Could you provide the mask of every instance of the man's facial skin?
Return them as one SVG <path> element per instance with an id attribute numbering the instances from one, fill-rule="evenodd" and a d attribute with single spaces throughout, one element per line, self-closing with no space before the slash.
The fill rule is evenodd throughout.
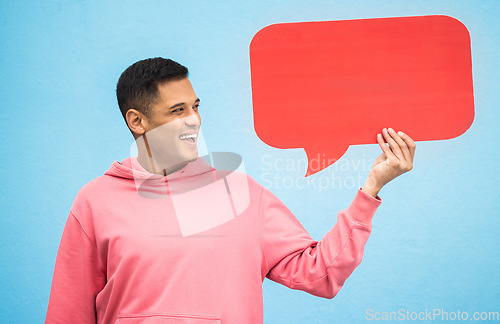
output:
<path id="1" fill-rule="evenodd" d="M 159 94 L 157 102 L 151 106 L 149 118 L 143 118 L 143 124 L 146 135 L 139 138 L 148 144 L 153 161 L 145 161 L 148 157 L 148 152 L 139 152 L 139 161 L 148 171 L 160 174 L 168 174 L 177 170 L 183 167 L 188 163 L 198 158 L 197 139 L 199 130 L 201 123 L 201 118 L 198 111 L 200 101 L 195 92 L 188 78 L 185 78 L 180 80 L 163 82 L 158 85 Z"/>

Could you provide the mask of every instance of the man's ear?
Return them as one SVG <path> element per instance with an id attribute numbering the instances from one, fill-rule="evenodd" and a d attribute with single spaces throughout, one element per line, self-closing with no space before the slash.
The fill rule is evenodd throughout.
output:
<path id="1" fill-rule="evenodd" d="M 143 114 L 137 110 L 133 109 L 129 109 L 126 113 L 126 118 L 127 124 L 131 131 L 135 134 L 139 136 L 144 134 L 145 133 L 147 124 L 147 120 L 144 114 Z"/>

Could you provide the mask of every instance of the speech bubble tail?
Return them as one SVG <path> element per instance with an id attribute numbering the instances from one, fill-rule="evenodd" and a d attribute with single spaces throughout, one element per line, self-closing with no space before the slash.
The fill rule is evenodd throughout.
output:
<path id="1" fill-rule="evenodd" d="M 307 177 L 316 173 L 317 172 L 318 172 L 317 170 L 313 170 L 310 168 L 308 168 L 306 173 L 305 176 L 306 177 Z"/>
<path id="2" fill-rule="evenodd" d="M 318 149 L 304 148 L 306 152 L 308 159 L 308 168 L 305 177 L 310 176 L 324 169 L 333 164 L 344 155 L 347 150 L 349 146 L 342 146 L 338 147 L 329 147 L 327 151 L 323 149 Z"/>

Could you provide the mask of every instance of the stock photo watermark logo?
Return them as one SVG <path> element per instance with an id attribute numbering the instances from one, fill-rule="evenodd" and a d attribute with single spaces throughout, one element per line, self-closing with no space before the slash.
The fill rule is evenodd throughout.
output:
<path id="1" fill-rule="evenodd" d="M 455 311 L 447 311 L 441 308 L 436 308 L 432 309 L 426 309 L 423 311 L 413 311 L 406 309 L 400 309 L 396 311 L 377 311 L 373 309 L 367 309 L 365 319 L 369 321 L 422 321 L 426 322 L 433 321 L 449 321 L 453 322 L 466 321 L 500 321 L 500 313 L 492 311 L 490 312 L 473 312 L 461 311 L 458 309 Z"/>
<path id="2" fill-rule="evenodd" d="M 262 163 L 260 181 L 263 186 L 269 189 L 312 189 L 321 192 L 325 190 L 336 189 L 351 189 L 361 187 L 376 158 L 367 158 L 365 154 L 359 159 L 326 160 L 319 153 L 316 157 L 310 158 L 295 159 L 291 158 L 274 158 L 270 155 L 264 155 L 260 158 Z M 304 177 L 300 175 L 294 176 L 290 174 L 300 174 L 303 170 L 307 169 L 309 165 L 314 165 L 325 170 L 312 176 Z"/>
<path id="3" fill-rule="evenodd" d="M 250 197 L 248 181 L 242 157 L 238 153 L 226 152 L 216 152 L 208 153 L 201 131 L 197 135 L 196 143 L 198 150 L 193 153 L 193 147 L 184 148 L 184 143 L 175 142 L 180 135 L 175 131 L 176 127 L 171 123 L 167 123 L 150 131 L 144 136 L 137 138 L 130 148 L 130 155 L 132 159 L 132 169 L 135 188 L 139 196 L 148 199 L 160 199 L 171 205 L 179 224 L 181 235 L 187 237 L 219 226 L 233 219 L 245 211 L 250 203 Z M 150 160 L 150 166 L 159 170 L 174 164 L 188 163 L 184 168 L 162 176 L 160 171 L 156 173 L 149 173 L 141 166 L 135 157 L 138 153 L 137 146 L 145 146 L 144 152 L 148 152 Z"/>

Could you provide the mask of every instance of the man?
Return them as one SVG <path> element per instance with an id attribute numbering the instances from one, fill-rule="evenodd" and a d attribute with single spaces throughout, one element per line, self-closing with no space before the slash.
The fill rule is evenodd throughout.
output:
<path id="1" fill-rule="evenodd" d="M 289 287 L 327 298 L 333 298 L 347 278 L 361 261 L 363 250 L 371 230 L 371 220 L 381 201 L 377 194 L 386 183 L 412 168 L 415 143 L 406 135 L 385 129 L 377 137 L 382 153 L 375 162 L 366 182 L 347 209 L 339 212 L 336 225 L 318 242 L 312 239 L 295 217 L 277 197 L 244 174 L 216 170 L 198 156 L 197 139 L 201 122 L 199 110 L 200 101 L 187 77 L 189 70 L 175 62 L 160 57 L 136 62 L 122 74 L 117 85 L 118 104 L 138 146 L 138 156 L 114 163 L 106 173 L 85 185 L 77 194 L 64 229 L 56 261 L 46 320 L 50 323 L 260 323 L 263 319 L 262 280 L 266 277 Z"/>

